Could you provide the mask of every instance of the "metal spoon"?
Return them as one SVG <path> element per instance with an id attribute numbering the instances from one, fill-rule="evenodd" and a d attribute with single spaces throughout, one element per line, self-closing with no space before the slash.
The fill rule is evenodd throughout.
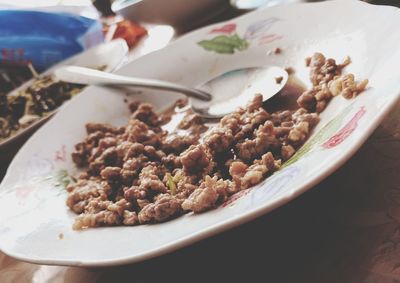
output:
<path id="1" fill-rule="evenodd" d="M 158 80 L 128 77 L 100 71 L 88 68 L 73 66 L 66 66 L 58 68 L 54 73 L 57 79 L 67 82 L 89 85 L 118 86 L 134 86 L 132 87 L 166 90 L 184 94 L 188 96 L 190 104 L 194 112 L 205 118 L 220 118 L 227 114 L 231 113 L 239 107 L 244 105 L 257 93 L 262 93 L 264 101 L 272 97 L 280 91 L 285 85 L 288 79 L 288 73 L 283 69 L 275 66 L 259 68 L 248 68 L 231 71 L 209 81 L 198 88 L 192 88 L 170 82 Z"/>

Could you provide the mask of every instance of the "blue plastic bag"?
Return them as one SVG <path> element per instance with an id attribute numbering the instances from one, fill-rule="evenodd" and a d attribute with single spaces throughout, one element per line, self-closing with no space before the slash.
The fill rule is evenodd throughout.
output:
<path id="1" fill-rule="evenodd" d="M 80 16 L 64 13 L 51 13 L 35 11 L 11 10 L 0 10 L 0 62 L 15 64 L 24 64 L 31 62 L 35 69 L 42 71 L 54 64 L 103 41 L 104 39 L 101 25 L 98 21 Z"/>

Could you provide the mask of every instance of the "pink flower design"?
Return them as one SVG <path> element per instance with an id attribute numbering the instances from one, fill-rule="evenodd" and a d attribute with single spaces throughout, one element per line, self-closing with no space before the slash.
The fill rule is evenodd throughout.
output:
<path id="1" fill-rule="evenodd" d="M 342 128 L 334 135 L 325 142 L 322 145 L 323 148 L 328 149 L 335 147 L 341 143 L 356 129 L 358 125 L 358 121 L 363 117 L 366 112 L 365 108 L 363 105 L 360 109 L 346 125 Z"/>
<path id="2" fill-rule="evenodd" d="M 34 192 L 36 188 L 31 186 L 23 187 L 25 186 L 20 186 L 15 188 L 14 187 L 16 197 L 20 200 L 24 200 L 28 198 L 30 194 L 31 195 Z"/>
<path id="3" fill-rule="evenodd" d="M 216 28 L 213 29 L 209 32 L 212 33 L 217 33 L 230 34 L 236 30 L 236 24 L 234 23 L 230 23 L 223 26 Z"/>
<path id="4" fill-rule="evenodd" d="M 227 200 L 220 206 L 225 207 L 229 205 L 234 204 L 237 200 L 246 195 L 250 192 L 250 189 L 245 189 L 247 190 L 243 190 L 236 193 L 227 199 Z"/>
<path id="5" fill-rule="evenodd" d="M 283 38 L 283 36 L 275 34 L 271 34 L 269 35 L 263 36 L 258 39 L 258 44 L 261 45 L 267 44 L 272 42 Z"/>
<path id="6" fill-rule="evenodd" d="M 61 149 L 56 151 L 55 156 L 55 161 L 62 161 L 62 162 L 66 161 L 66 145 L 62 145 L 62 148 Z"/>

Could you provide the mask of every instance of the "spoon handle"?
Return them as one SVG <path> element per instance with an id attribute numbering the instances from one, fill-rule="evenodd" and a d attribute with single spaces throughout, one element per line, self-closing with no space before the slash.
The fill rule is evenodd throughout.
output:
<path id="1" fill-rule="evenodd" d="M 136 78 L 113 74 L 93 69 L 75 66 L 66 66 L 55 70 L 55 76 L 60 80 L 67 82 L 87 85 L 122 86 L 120 85 L 129 86 L 172 91 L 184 94 L 191 97 L 206 101 L 210 101 L 212 97 L 210 94 L 197 89 L 191 88 L 181 85 L 165 81 L 150 79 Z"/>

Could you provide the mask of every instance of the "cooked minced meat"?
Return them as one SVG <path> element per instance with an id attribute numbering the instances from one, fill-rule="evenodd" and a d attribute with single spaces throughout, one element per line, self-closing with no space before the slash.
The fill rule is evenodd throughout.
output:
<path id="1" fill-rule="evenodd" d="M 343 68 L 351 62 L 349 58 L 339 65 L 332 59 L 327 59 L 321 53 L 316 53 L 306 61 L 311 68 L 310 75 L 312 88 L 304 92 L 297 100 L 299 108 L 295 110 L 283 110 L 269 113 L 264 109 L 262 97 L 259 93 L 244 107 L 224 117 L 210 129 L 204 120 L 188 110 L 186 115 L 176 129 L 168 132 L 164 126 L 169 117 L 156 115 L 151 104 L 136 102 L 130 104 L 132 115 L 125 127 L 116 127 L 105 124 L 90 123 L 86 125 L 87 137 L 75 146 L 72 158 L 76 165 L 86 170 L 78 178 L 77 182 L 69 185 L 67 204 L 78 215 L 73 229 L 80 229 L 99 226 L 134 225 L 166 221 L 188 212 L 200 213 L 218 206 L 234 193 L 258 184 L 267 177 L 280 168 L 281 163 L 291 158 L 307 139 L 319 120 L 319 114 L 333 97 L 340 95 L 346 98 L 353 98 L 365 89 L 368 81 L 356 82 L 352 74 L 341 75 Z M 184 102 L 178 101 L 176 107 L 184 107 Z"/>

